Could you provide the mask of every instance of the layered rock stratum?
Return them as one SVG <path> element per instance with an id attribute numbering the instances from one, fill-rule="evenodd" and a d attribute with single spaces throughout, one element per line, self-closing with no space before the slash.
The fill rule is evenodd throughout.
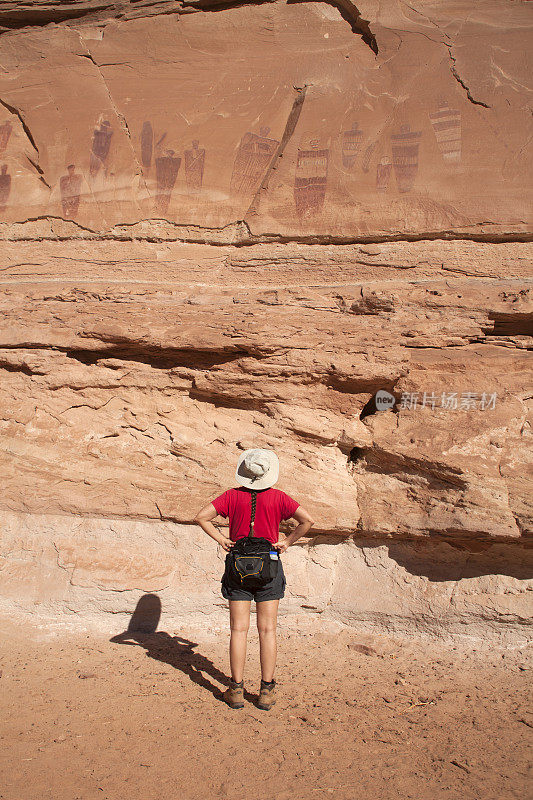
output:
<path id="1" fill-rule="evenodd" d="M 533 553 L 531 442 L 533 304 L 531 298 L 531 3 L 521 1 L 304 3 L 86 2 L 4 2 L 0 16 L 0 370 L 0 459 L 2 466 L 1 606 L 14 611 L 128 614 L 142 593 L 158 593 L 168 614 L 213 621 L 226 605 L 218 589 L 224 554 L 192 521 L 198 509 L 234 482 L 235 462 L 248 446 L 273 447 L 281 459 L 279 486 L 297 499 L 317 520 L 311 535 L 286 552 L 289 591 L 283 609 L 299 627 L 329 621 L 394 632 L 523 638 L 530 624 Z M 375 399 L 381 389 L 392 395 L 395 404 L 383 409 Z"/>

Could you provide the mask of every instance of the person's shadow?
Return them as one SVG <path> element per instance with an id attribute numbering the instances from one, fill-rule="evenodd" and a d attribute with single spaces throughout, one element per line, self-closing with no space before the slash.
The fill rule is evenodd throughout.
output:
<path id="1" fill-rule="evenodd" d="M 112 637 L 109 642 L 144 647 L 147 656 L 168 664 L 189 676 L 190 680 L 210 691 L 216 699 L 223 701 L 222 690 L 215 684 L 209 680 L 207 675 L 224 685 L 229 686 L 229 679 L 206 657 L 193 650 L 199 644 L 177 635 L 173 636 L 164 631 L 157 631 L 161 613 L 161 600 L 156 594 L 145 594 L 139 600 L 128 625 L 127 630 Z M 244 692 L 252 699 L 248 692 Z"/>

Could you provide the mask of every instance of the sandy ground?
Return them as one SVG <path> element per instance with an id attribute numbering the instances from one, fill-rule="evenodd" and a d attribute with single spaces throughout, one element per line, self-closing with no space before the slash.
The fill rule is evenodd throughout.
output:
<path id="1" fill-rule="evenodd" d="M 251 628 L 245 681 L 247 702 L 244 710 L 232 710 L 220 699 L 227 682 L 227 633 L 174 629 L 110 641 L 121 629 L 103 633 L 87 628 L 5 619 L 2 623 L 0 698 L 0 799 L 5 800 L 125 800 L 225 798 L 244 800 L 396 799 L 471 798 L 490 800 L 529 797 L 528 773 L 533 723 L 530 701 L 532 664 L 530 648 L 494 650 L 487 642 L 455 646 L 363 635 L 352 632 L 301 634 L 278 629 L 278 702 L 269 713 L 254 707 L 259 680 L 257 631 Z"/>

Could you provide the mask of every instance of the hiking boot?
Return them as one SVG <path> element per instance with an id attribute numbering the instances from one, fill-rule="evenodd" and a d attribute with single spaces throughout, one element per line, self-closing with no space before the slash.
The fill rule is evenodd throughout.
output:
<path id="1" fill-rule="evenodd" d="M 223 694 L 223 698 L 230 707 L 234 709 L 239 709 L 244 707 L 244 692 L 243 681 L 237 683 L 230 678 L 230 684 Z"/>
<path id="2" fill-rule="evenodd" d="M 269 710 L 276 701 L 276 683 L 274 679 L 270 684 L 261 679 L 260 693 L 257 704 L 258 708 L 265 710 Z"/>

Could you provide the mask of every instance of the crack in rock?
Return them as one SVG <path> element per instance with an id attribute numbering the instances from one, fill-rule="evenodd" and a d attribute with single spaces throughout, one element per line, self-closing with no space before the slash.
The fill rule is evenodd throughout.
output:
<path id="1" fill-rule="evenodd" d="M 38 174 L 39 180 L 51 191 L 51 187 L 44 177 L 44 172 L 38 163 L 39 157 L 39 150 L 30 129 L 23 116 L 21 111 L 0 98 L 0 104 L 20 121 L 22 128 L 38 159 L 34 160 L 28 154 L 26 157 L 29 162 Z"/>
<path id="2" fill-rule="evenodd" d="M 287 121 L 280 143 L 272 158 L 259 187 L 254 196 L 245 216 L 257 213 L 261 193 L 267 189 L 269 181 L 272 171 L 276 169 L 277 162 L 281 158 L 286 147 L 295 130 L 304 102 L 307 89 L 307 84 L 303 88 L 295 87 L 297 94 L 290 112 Z"/>
<path id="3" fill-rule="evenodd" d="M 452 63 L 450 69 L 452 74 L 456 80 L 462 87 L 465 91 L 468 99 L 471 103 L 487 108 L 493 108 L 489 104 L 482 102 L 484 101 L 477 100 L 473 97 L 468 86 L 460 76 L 457 71 L 456 64 L 456 59 L 453 55 L 452 50 L 452 44 L 444 43 L 448 50 L 450 59 Z"/>
<path id="4" fill-rule="evenodd" d="M 108 95 L 110 103 L 122 129 L 128 138 L 134 162 L 136 166 L 137 170 L 136 174 L 142 177 L 148 195 L 150 196 L 150 192 L 143 174 L 142 168 L 137 157 L 133 144 L 131 134 L 125 117 L 118 109 L 106 80 L 99 65 L 94 59 L 88 48 L 86 53 L 79 54 L 80 57 L 88 59 L 97 69 Z"/>
<path id="5" fill-rule="evenodd" d="M 533 241 L 533 232 L 471 233 L 460 230 L 421 231 L 413 234 L 403 232 L 377 235 L 294 234 L 290 235 L 271 233 L 253 234 L 246 220 L 240 220 L 218 227 L 185 224 L 164 219 L 146 218 L 133 222 L 124 222 L 100 231 L 82 225 L 74 220 L 55 215 L 39 215 L 14 223 L 0 222 L 0 241 L 54 241 L 107 240 L 116 241 L 175 242 L 222 247 L 249 247 L 264 243 L 272 244 L 347 245 L 359 244 L 364 245 L 403 242 L 407 243 L 427 241 L 468 241 L 492 244 L 517 242 L 526 243 Z M 27 222 L 50 222 L 50 232 L 23 232 Z M 53 221 L 64 223 L 72 233 L 54 230 Z M 158 222 L 168 226 L 166 230 L 157 229 Z M 10 237 L 9 232 L 15 225 L 16 229 Z"/>
<path id="6" fill-rule="evenodd" d="M 15 107 L 0 99 L 0 104 L 8 110 L 12 114 L 18 118 L 28 139 L 30 142 L 38 157 L 39 151 L 30 129 L 25 121 L 21 111 Z"/>
<path id="7" fill-rule="evenodd" d="M 38 175 L 39 180 L 51 191 L 52 187 L 50 185 L 46 180 L 44 176 L 44 172 L 37 162 L 30 158 L 27 154 L 26 157 L 29 162 L 36 171 Z"/>

